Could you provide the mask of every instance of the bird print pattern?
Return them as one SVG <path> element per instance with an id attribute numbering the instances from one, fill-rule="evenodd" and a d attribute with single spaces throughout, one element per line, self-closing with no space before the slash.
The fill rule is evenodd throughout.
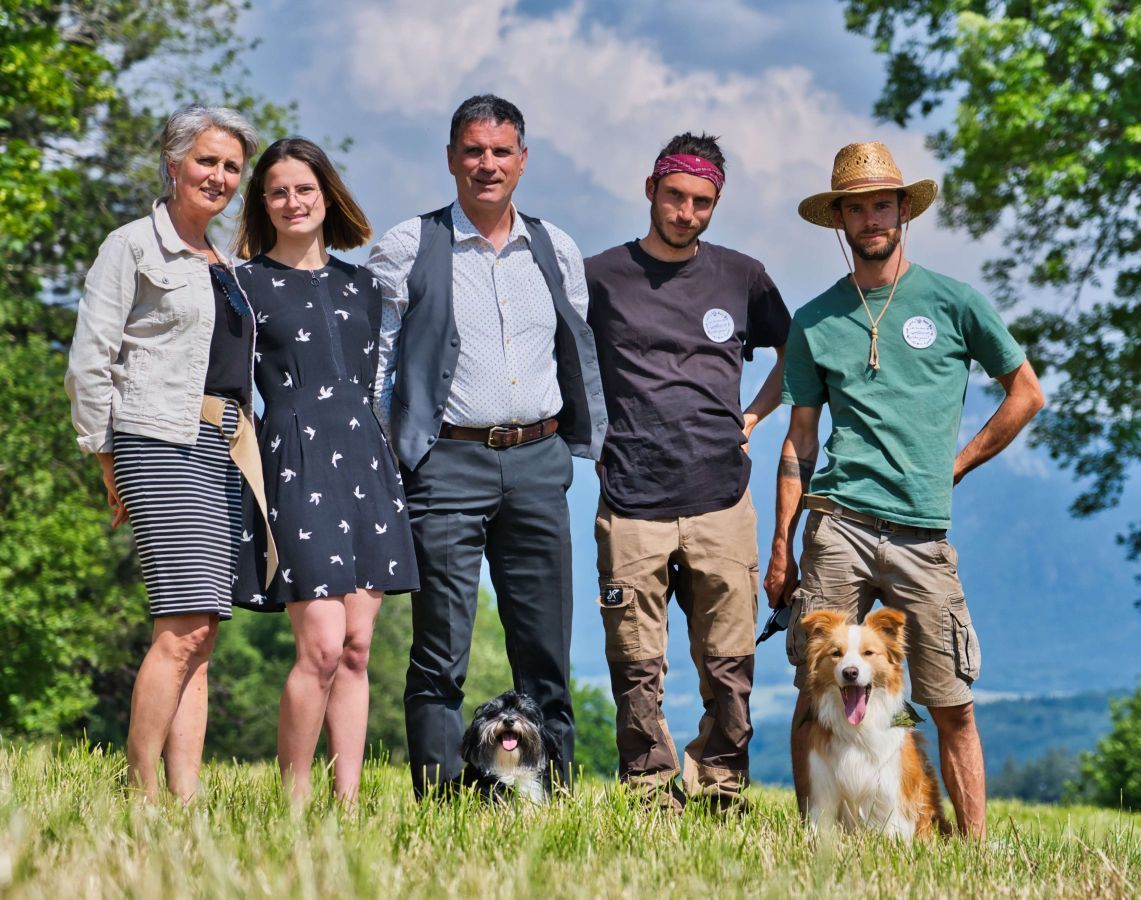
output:
<path id="1" fill-rule="evenodd" d="M 256 559 L 242 565 L 234 603 L 252 609 L 282 609 L 287 602 L 339 596 L 363 587 L 393 593 L 418 589 L 414 552 L 401 480 L 374 410 L 377 356 L 375 340 L 381 317 L 381 293 L 368 271 L 332 257 L 325 268 L 312 271 L 288 268 L 261 255 L 237 269 L 258 321 L 255 383 L 266 405 L 258 432 L 272 529 L 281 563 L 271 585 L 260 584 Z M 251 558 L 264 553 L 264 545 L 253 541 L 242 546 Z"/>

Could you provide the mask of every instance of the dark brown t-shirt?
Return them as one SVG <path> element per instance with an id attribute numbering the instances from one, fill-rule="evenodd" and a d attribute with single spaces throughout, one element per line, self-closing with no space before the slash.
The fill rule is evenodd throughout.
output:
<path id="1" fill-rule="evenodd" d="M 743 360 L 751 360 L 753 348 L 784 345 L 791 320 L 781 296 L 759 260 L 704 241 L 695 257 L 679 263 L 656 260 L 632 241 L 585 260 L 590 298 L 589 323 L 594 331 L 610 423 L 603 451 L 601 489 L 606 503 L 620 515 L 647 519 L 694 515 L 728 508 L 741 499 L 749 483 L 750 463 L 740 444 L 744 443 L 740 389 Z"/>

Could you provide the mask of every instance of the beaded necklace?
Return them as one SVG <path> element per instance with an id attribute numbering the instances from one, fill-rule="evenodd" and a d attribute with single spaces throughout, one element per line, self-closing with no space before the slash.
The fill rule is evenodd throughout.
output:
<path id="1" fill-rule="evenodd" d="M 899 280 L 901 268 L 905 253 L 910 220 L 904 223 L 901 251 L 897 263 L 891 289 L 887 301 L 877 317 L 873 317 L 863 292 L 856 277 L 852 262 L 849 258 L 840 235 L 840 228 L 834 229 L 846 262 L 849 268 L 853 283 L 861 300 L 870 324 L 871 342 L 869 361 L 869 366 L 875 370 L 880 370 L 878 346 L 878 325 L 885 314 L 893 298 Z"/>

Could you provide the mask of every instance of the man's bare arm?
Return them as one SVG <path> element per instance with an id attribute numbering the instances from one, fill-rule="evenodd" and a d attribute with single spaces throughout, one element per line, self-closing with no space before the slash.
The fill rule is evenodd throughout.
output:
<path id="1" fill-rule="evenodd" d="M 955 461 L 953 475 L 954 484 L 958 484 L 965 474 L 971 471 L 996 455 L 1008 445 L 1044 405 L 1044 397 L 1038 380 L 1028 360 L 1023 362 L 1018 368 L 997 378 L 1006 395 L 999 407 L 983 427 L 958 454 Z"/>
<path id="2" fill-rule="evenodd" d="M 797 582 L 797 569 L 793 553 L 793 543 L 800 512 L 802 496 L 808 491 L 810 479 L 815 469 L 819 448 L 818 428 L 822 408 L 793 406 L 791 411 L 789 429 L 784 441 L 778 466 L 776 493 L 776 519 L 771 556 L 764 584 L 770 608 L 789 604 L 789 598 Z"/>
<path id="3" fill-rule="evenodd" d="M 780 404 L 781 385 L 782 381 L 785 346 L 781 346 L 775 348 L 777 359 L 772 369 L 759 390 L 757 394 L 744 411 L 744 426 L 743 430 L 747 441 L 756 425 L 774 411 Z"/>

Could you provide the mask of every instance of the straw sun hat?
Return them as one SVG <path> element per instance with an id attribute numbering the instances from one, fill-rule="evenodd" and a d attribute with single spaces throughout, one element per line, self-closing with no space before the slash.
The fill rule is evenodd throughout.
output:
<path id="1" fill-rule="evenodd" d="M 833 221 L 833 203 L 838 197 L 884 190 L 901 189 L 908 195 L 911 205 L 910 219 L 914 219 L 927 209 L 935 199 L 938 189 L 935 181 L 927 178 L 905 186 L 900 171 L 887 147 L 879 142 L 849 144 L 838 152 L 835 158 L 831 182 L 833 190 L 811 196 L 799 203 L 798 214 L 808 222 L 831 229 L 835 227 Z"/>

